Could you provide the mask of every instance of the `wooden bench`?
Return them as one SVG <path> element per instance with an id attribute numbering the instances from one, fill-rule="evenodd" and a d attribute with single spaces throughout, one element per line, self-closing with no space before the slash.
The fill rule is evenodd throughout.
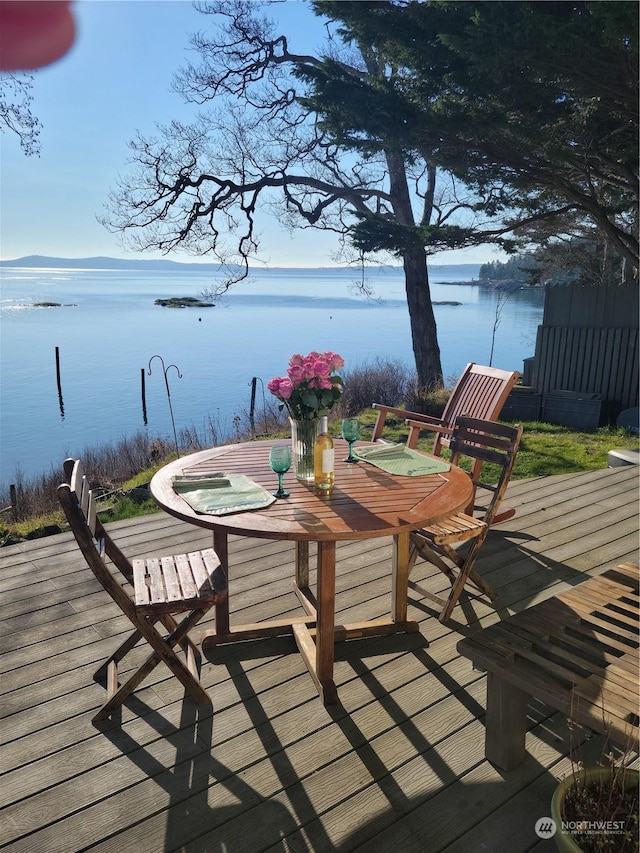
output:
<path id="1" fill-rule="evenodd" d="M 533 696 L 566 713 L 571 719 L 600 733 L 606 732 L 612 741 L 623 748 L 638 749 L 639 666 L 639 571 L 637 566 L 626 563 L 460 641 L 457 646 L 460 654 L 471 659 L 475 667 L 487 670 L 487 696 L 485 752 L 487 759 L 506 771 L 519 764 L 525 758 L 526 713 L 528 698 Z"/>

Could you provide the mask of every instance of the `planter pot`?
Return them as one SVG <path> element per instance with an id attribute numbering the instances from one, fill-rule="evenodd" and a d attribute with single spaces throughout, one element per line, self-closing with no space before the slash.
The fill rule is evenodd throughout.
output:
<path id="1" fill-rule="evenodd" d="M 305 483 L 314 483 L 314 445 L 318 430 L 319 420 L 299 420 L 290 419 L 292 444 L 292 461 L 294 473 L 297 479 Z"/>
<path id="2" fill-rule="evenodd" d="M 580 846 L 574 839 L 575 831 L 568 825 L 563 829 L 563 821 L 569 824 L 565 816 L 565 801 L 569 793 L 574 786 L 601 782 L 607 790 L 611 787 L 613 773 L 617 772 L 619 776 L 618 783 L 625 790 L 634 790 L 637 796 L 639 781 L 639 774 L 637 770 L 625 769 L 624 773 L 619 770 L 615 771 L 606 767 L 593 767 L 573 773 L 560 782 L 554 793 L 551 803 L 551 816 L 555 822 L 557 828 L 554 837 L 557 849 L 562 853 L 585 853 L 585 847 Z M 628 816 L 617 816 L 613 817 L 585 813 L 581 818 L 587 822 L 592 822 L 612 820 L 619 821 Z M 617 827 L 611 827 L 609 831 L 614 833 Z M 611 849 L 621 849 L 623 847 L 612 847 Z M 628 821 L 624 821 L 628 828 Z"/>

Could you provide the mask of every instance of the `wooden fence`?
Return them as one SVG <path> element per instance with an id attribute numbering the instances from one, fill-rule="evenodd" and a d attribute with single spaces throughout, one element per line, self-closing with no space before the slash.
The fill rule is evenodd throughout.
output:
<path id="1" fill-rule="evenodd" d="M 540 326 L 538 330 L 535 358 L 531 368 L 531 385 L 541 394 L 561 390 L 600 394 L 603 400 L 611 402 L 624 409 L 638 405 L 638 328 L 593 328 L 562 326 Z"/>
<path id="2" fill-rule="evenodd" d="M 639 292 L 637 281 L 621 285 L 596 287 L 577 284 L 546 287 L 543 324 L 538 327 L 534 357 L 525 359 L 523 374 L 524 386 L 513 389 L 503 411 L 508 418 L 530 420 L 542 419 L 587 429 L 603 423 L 615 423 L 619 411 L 638 406 L 639 367 L 638 340 Z"/>
<path id="3" fill-rule="evenodd" d="M 592 286 L 577 284 L 546 286 L 545 295 L 543 325 L 547 326 L 593 328 L 638 328 L 639 300 L 639 290 L 637 281 L 622 285 Z"/>

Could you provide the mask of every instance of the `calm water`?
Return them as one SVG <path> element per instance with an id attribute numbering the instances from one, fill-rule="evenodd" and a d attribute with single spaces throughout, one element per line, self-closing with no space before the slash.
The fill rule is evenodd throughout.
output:
<path id="1" fill-rule="evenodd" d="M 402 273 L 388 270 L 370 275 L 379 301 L 366 300 L 353 289 L 353 274 L 328 270 L 281 270 L 256 273 L 252 281 L 242 284 L 214 308 L 174 310 L 153 305 L 156 297 L 198 296 L 212 281 L 206 273 L 13 269 L 3 268 L 1 301 L 0 484 L 5 488 L 19 470 L 27 478 L 59 467 L 63 458 L 145 429 L 152 435 L 173 435 L 162 369 L 158 359 L 153 359 L 151 376 L 146 375 L 146 426 L 143 419 L 140 372 L 157 353 L 167 365 L 177 365 L 167 372 L 177 429 L 190 427 L 205 435 L 212 420 L 223 434 L 232 432 L 234 415 L 249 411 L 251 378 L 259 377 L 257 415 L 261 408 L 262 388 L 272 376 L 284 374 L 291 353 L 332 349 L 345 357 L 347 370 L 381 356 L 413 363 Z M 454 379 L 470 360 L 488 364 L 497 294 L 477 286 L 446 284 L 447 276 L 433 272 L 432 293 L 434 301 L 460 301 L 461 306 L 435 306 L 444 375 Z M 536 329 L 542 318 L 543 291 L 533 289 L 517 291 L 504 305 L 492 363 L 497 367 L 522 370 L 522 361 L 533 354 Z M 55 346 L 60 350 L 62 410 L 56 382 Z M 45 301 L 64 303 L 64 308 L 34 308 L 33 303 Z"/>

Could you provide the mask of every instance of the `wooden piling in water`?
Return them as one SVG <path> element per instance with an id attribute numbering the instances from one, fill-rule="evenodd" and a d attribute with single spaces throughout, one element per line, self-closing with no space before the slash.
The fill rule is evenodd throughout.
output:
<path id="1" fill-rule="evenodd" d="M 253 376 L 251 383 L 251 390 L 250 411 L 249 416 L 251 431 L 252 435 L 255 436 L 255 402 L 256 394 L 257 378 Z"/>
<path id="2" fill-rule="evenodd" d="M 146 394 L 145 370 L 144 368 L 141 368 L 141 395 L 142 403 L 143 421 L 146 426 L 147 424 Z"/>
<path id="3" fill-rule="evenodd" d="M 64 419 L 64 405 L 61 384 L 60 354 L 60 350 L 58 346 L 55 346 L 56 375 L 57 386 L 59 403 L 60 413 L 62 418 Z"/>
<path id="4" fill-rule="evenodd" d="M 57 345 L 55 348 L 56 372 L 57 386 L 59 395 L 61 395 L 61 381 L 60 358 L 60 353 L 59 348 Z"/>

